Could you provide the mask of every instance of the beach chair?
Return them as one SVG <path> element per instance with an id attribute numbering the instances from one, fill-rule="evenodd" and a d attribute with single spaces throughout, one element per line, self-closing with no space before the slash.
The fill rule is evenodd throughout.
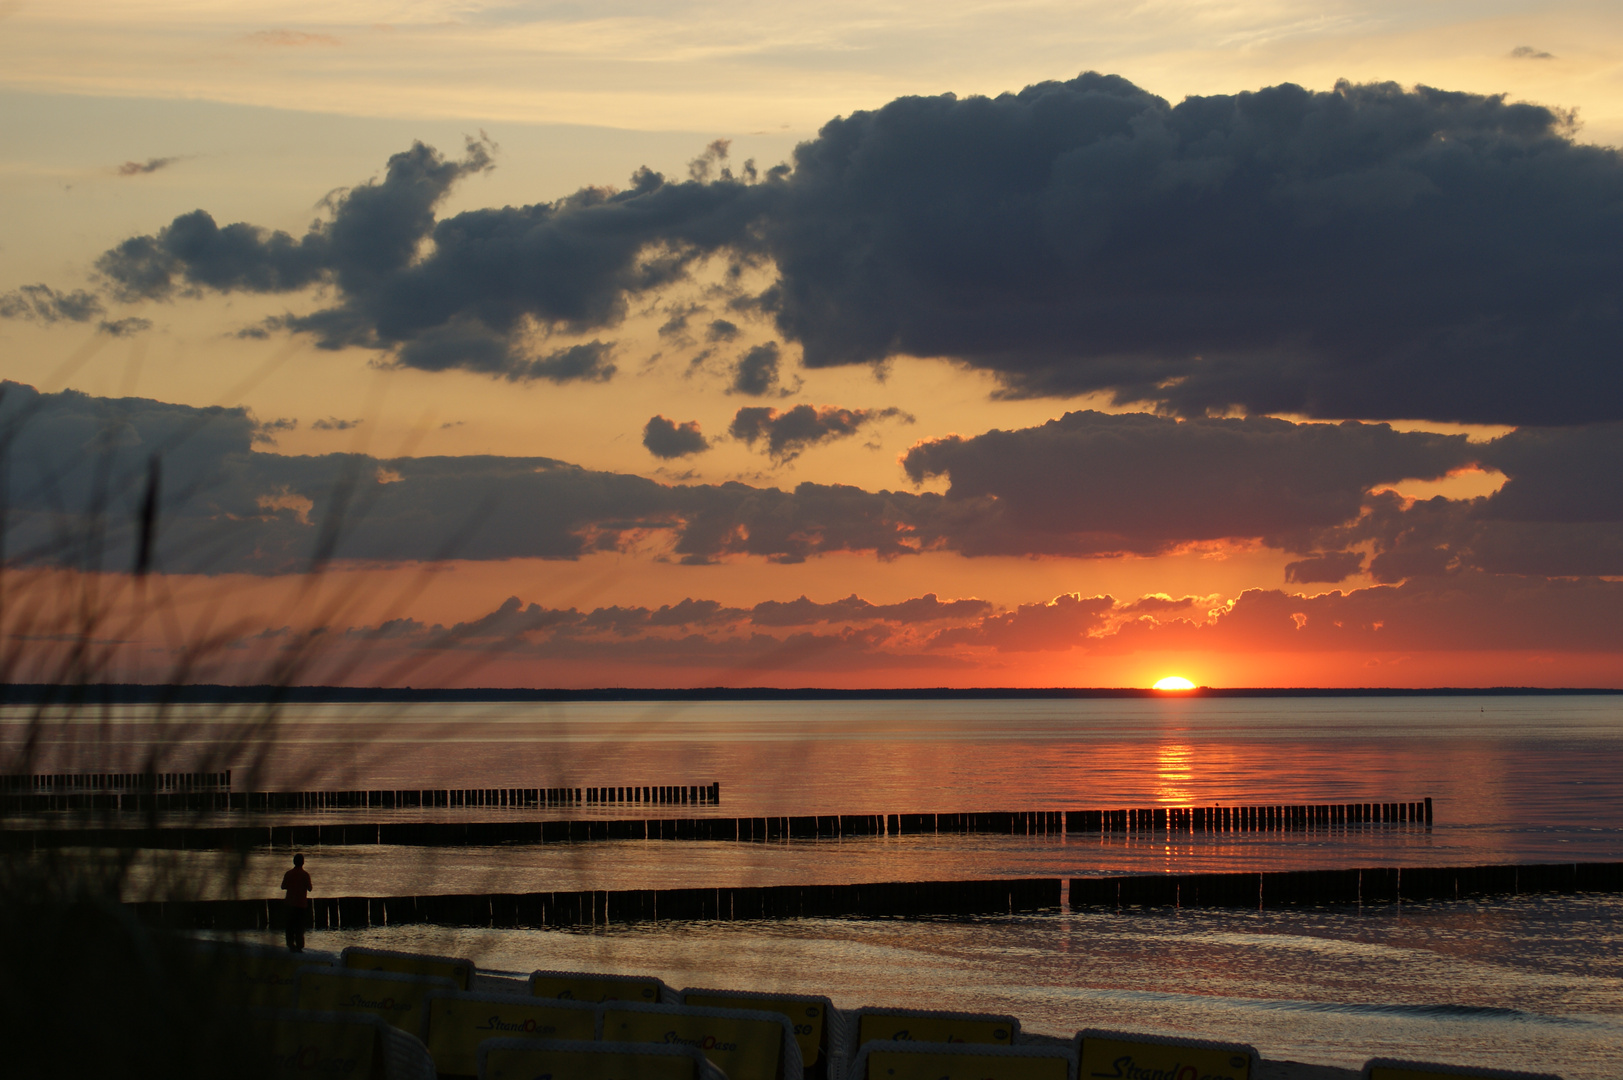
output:
<path id="1" fill-rule="evenodd" d="M 365 971 L 380 971 L 421 976 L 436 976 L 449 978 L 462 990 L 472 990 L 476 966 L 470 960 L 414 953 L 351 946 L 345 948 L 340 955 L 339 966 L 350 969 Z"/>
<path id="2" fill-rule="evenodd" d="M 223 1000 L 238 1005 L 265 1008 L 294 1008 L 297 1003 L 297 975 L 302 968 L 317 966 L 331 966 L 337 959 L 334 954 L 317 952 L 291 953 L 284 948 L 260 945 L 213 941 L 198 944 L 199 961 Z"/>
<path id="3" fill-rule="evenodd" d="M 534 1080 L 538 1077 L 549 1077 L 553 1080 L 729 1080 L 696 1049 L 688 1046 L 604 1041 L 493 1039 L 480 1044 L 477 1077 L 481 1080 Z"/>
<path id="4" fill-rule="evenodd" d="M 423 1040 L 441 1076 L 472 1077 L 478 1073 L 478 1051 L 481 1044 L 490 1039 L 541 1039 L 591 1041 L 598 1036 L 600 1006 L 578 1001 L 537 999 L 530 995 L 439 990 L 430 991 L 424 1000 Z"/>
<path id="5" fill-rule="evenodd" d="M 1009 1046 L 982 1044 L 872 1040 L 860 1048 L 846 1075 L 846 1080 L 1077 1080 L 1078 1074 L 1075 1052 L 1071 1044 Z"/>
<path id="6" fill-rule="evenodd" d="M 1382 1058 L 1367 1061 L 1361 1072 L 1361 1080 L 1562 1080 L 1557 1074 L 1504 1070 L 1491 1068 L 1449 1065 Z"/>
<path id="7" fill-rule="evenodd" d="M 338 967 L 300 969 L 298 977 L 297 1006 L 300 1010 L 367 1014 L 376 1016 L 419 1039 L 422 1035 L 423 1007 L 428 993 L 437 990 L 453 990 L 457 988 L 451 979 L 437 976 L 419 976 L 377 971 L 360 971 Z"/>
<path id="8" fill-rule="evenodd" d="M 629 1001 L 647 1004 L 675 1004 L 679 1000 L 675 992 L 657 977 L 624 975 L 572 971 L 538 970 L 529 975 L 529 987 L 532 995 L 538 997 L 592 1002 Z"/>
<path id="9" fill-rule="evenodd" d="M 1151 1075 L 1157 1072 L 1176 1077 L 1194 1069 L 1192 1074 L 1216 1080 L 1257 1080 L 1261 1060 L 1255 1048 L 1247 1044 L 1084 1028 L 1074 1039 L 1079 1072 L 1082 1077 Z"/>
<path id="10" fill-rule="evenodd" d="M 723 1009 L 681 1005 L 662 1005 L 610 1002 L 603 1004 L 600 1036 L 604 1041 L 661 1043 L 691 1046 L 699 1050 L 731 1080 L 804 1080 L 802 1059 L 791 1023 L 783 1013 L 760 1010 Z"/>
<path id="11" fill-rule="evenodd" d="M 1019 1034 L 1019 1019 L 1007 1015 L 875 1007 L 858 1008 L 854 1017 L 856 1032 L 854 1051 L 871 1041 L 905 1041 L 999 1045 L 1012 1045 Z"/>
<path id="12" fill-rule="evenodd" d="M 312 1076 L 345 1080 L 435 1080 L 435 1065 L 421 1041 L 377 1017 L 363 1013 L 282 1009 L 258 1011 L 252 1018 L 260 1030 L 270 1059 L 268 1073 L 275 1080 L 305 1080 Z"/>
<path id="13" fill-rule="evenodd" d="M 697 988 L 685 988 L 679 994 L 682 1004 L 709 1008 L 761 1010 L 781 1013 L 789 1019 L 801 1054 L 805 1076 L 811 1080 L 827 1080 L 835 1044 L 840 1042 L 835 1029 L 841 1029 L 837 1012 L 828 998 L 823 996 Z M 847 1057 L 842 1048 L 841 1058 Z"/>

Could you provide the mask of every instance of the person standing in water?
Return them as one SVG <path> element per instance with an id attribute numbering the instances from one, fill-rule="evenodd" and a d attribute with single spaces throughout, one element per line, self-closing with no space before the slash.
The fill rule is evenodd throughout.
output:
<path id="1" fill-rule="evenodd" d="M 314 890 L 310 874 L 303 869 L 304 861 L 303 854 L 295 854 L 293 867 L 285 873 L 280 887 L 285 891 L 284 909 L 286 916 L 286 941 L 289 952 L 302 952 L 305 944 L 305 932 L 309 924 L 309 893 Z"/>

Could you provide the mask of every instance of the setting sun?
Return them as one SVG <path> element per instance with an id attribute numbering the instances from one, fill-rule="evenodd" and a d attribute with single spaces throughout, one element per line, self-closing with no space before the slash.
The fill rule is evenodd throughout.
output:
<path id="1" fill-rule="evenodd" d="M 1191 690 L 1195 688 L 1195 684 L 1186 678 L 1179 676 L 1168 676 L 1161 679 L 1154 684 L 1152 689 L 1164 691 L 1170 690 L 1174 691 Z"/>

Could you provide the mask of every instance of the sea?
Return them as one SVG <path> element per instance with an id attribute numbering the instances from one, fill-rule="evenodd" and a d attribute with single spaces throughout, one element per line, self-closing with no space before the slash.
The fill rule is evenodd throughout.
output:
<path id="1" fill-rule="evenodd" d="M 49 714 L 36 727 L 35 771 L 132 771 L 154 760 L 168 770 L 232 769 L 235 788 L 293 790 L 720 785 L 718 806 L 396 811 L 391 817 L 466 818 L 933 813 L 1433 800 L 1434 823 L 1179 836 L 939 834 L 759 842 L 623 841 L 450 849 L 379 845 L 306 849 L 318 895 L 377 895 L 1078 876 L 1106 874 L 1623 860 L 1623 695 L 529 703 L 122 707 Z M 496 971 L 560 968 L 656 974 L 672 985 L 825 993 L 841 1008 L 872 1004 L 1011 1013 L 1030 1031 L 1061 1035 L 1092 1027 L 1250 1041 L 1267 1057 L 1354 1068 L 1376 1055 L 1530 1070 L 1575 1078 L 1623 1077 L 1623 896 L 1586 893 L 1278 909 L 1085 909 L 971 919 L 822 919 L 601 925 L 574 931 L 406 926 L 321 932 L 320 949 L 359 944 L 468 956 Z M 273 895 L 288 853 L 255 852 L 236 888 L 243 895 Z M 34 714 L 0 709 L 0 749 L 16 750 Z M 372 820 L 378 810 L 287 814 L 281 821 Z M 198 853 L 188 857 L 205 877 L 214 855 Z M 132 899 L 158 878 L 132 878 Z"/>

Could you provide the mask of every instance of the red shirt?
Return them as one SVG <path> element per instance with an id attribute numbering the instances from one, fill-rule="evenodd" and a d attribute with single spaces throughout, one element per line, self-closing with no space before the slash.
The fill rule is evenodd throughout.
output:
<path id="1" fill-rule="evenodd" d="M 293 867 L 285 873 L 280 887 L 286 892 L 285 904 L 294 907 L 308 907 L 307 895 L 313 888 L 311 877 L 302 867 Z"/>

